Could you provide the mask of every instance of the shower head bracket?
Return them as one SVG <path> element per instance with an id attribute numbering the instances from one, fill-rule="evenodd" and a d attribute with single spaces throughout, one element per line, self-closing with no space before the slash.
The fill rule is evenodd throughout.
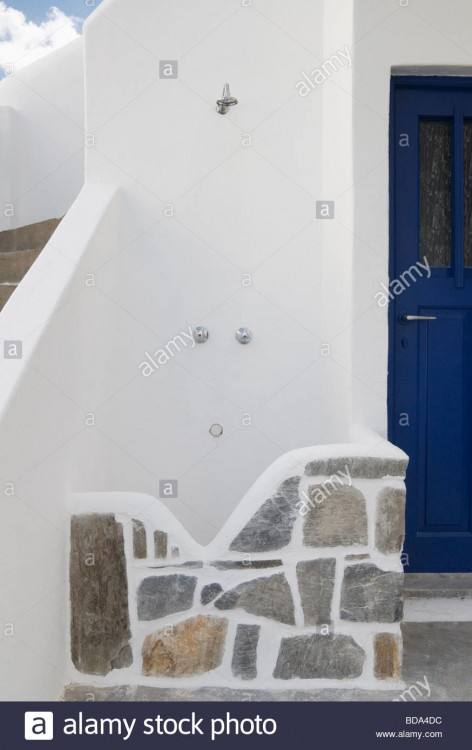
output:
<path id="1" fill-rule="evenodd" d="M 221 98 L 217 100 L 217 111 L 223 115 L 227 113 L 229 108 L 238 105 L 238 100 L 234 97 L 231 94 L 229 83 L 225 83 L 222 94 Z"/>

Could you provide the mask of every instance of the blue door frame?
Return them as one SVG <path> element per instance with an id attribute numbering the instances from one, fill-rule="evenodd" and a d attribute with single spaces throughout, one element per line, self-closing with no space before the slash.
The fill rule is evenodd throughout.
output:
<path id="1" fill-rule="evenodd" d="M 472 212 L 472 78 L 435 77 L 393 77 L 391 88 L 390 147 L 390 275 L 389 336 L 389 439 L 410 456 L 407 478 L 407 528 L 404 552 L 405 567 L 408 572 L 472 572 L 472 236 L 472 221 L 465 226 L 464 216 Z M 422 252 L 426 247 L 431 256 L 424 263 Z M 420 316 L 421 320 L 405 320 L 404 315 Z M 410 270 L 418 262 L 423 263 L 424 269 Z M 465 238 L 468 244 L 466 260 L 464 246 Z M 406 280 L 403 291 L 399 279 Z"/>

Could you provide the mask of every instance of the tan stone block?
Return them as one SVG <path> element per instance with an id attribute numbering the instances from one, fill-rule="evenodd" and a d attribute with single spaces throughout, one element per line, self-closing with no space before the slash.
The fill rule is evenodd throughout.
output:
<path id="1" fill-rule="evenodd" d="M 389 633 L 383 633 L 375 635 L 374 646 L 374 672 L 377 679 L 385 680 L 388 679 L 399 679 L 401 675 L 401 663 L 399 638 L 393 634 Z"/>
<path id="2" fill-rule="evenodd" d="M 309 488 L 309 494 L 310 500 L 309 509 L 304 522 L 303 537 L 304 545 L 314 547 L 325 547 L 361 545 L 366 545 L 368 541 L 366 504 L 365 499 L 361 492 L 353 487 L 341 487 L 333 488 L 326 485 L 316 485 Z"/>
<path id="3" fill-rule="evenodd" d="M 205 673 L 218 667 L 221 663 L 223 655 L 228 623 L 226 618 L 198 616 L 184 621 L 174 626 L 160 630 L 146 637 L 142 648 L 143 666 L 143 673 L 147 676 L 158 676 L 179 677 Z"/>
<path id="4" fill-rule="evenodd" d="M 405 492 L 403 489 L 391 488 L 384 488 L 379 494 L 377 500 L 377 506 L 375 540 L 376 546 L 379 551 L 385 554 L 400 552 L 403 546 L 405 526 Z"/>

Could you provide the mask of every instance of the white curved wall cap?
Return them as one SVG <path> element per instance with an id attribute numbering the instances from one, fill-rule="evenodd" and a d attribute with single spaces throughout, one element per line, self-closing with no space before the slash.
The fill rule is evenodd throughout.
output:
<path id="1" fill-rule="evenodd" d="M 68 503 L 70 514 L 89 513 L 113 513 L 139 517 L 155 529 L 161 529 L 175 536 L 182 545 L 182 553 L 188 559 L 196 556 L 200 559 L 227 557 L 229 545 L 262 504 L 273 495 L 284 481 L 291 477 L 304 475 L 306 465 L 313 460 L 358 457 L 365 457 L 402 460 L 407 458 L 402 451 L 381 438 L 377 446 L 353 443 L 314 446 L 295 450 L 282 455 L 261 474 L 236 506 L 229 517 L 208 545 L 199 544 L 170 510 L 156 497 L 147 494 L 127 492 L 73 493 L 69 496 Z"/>

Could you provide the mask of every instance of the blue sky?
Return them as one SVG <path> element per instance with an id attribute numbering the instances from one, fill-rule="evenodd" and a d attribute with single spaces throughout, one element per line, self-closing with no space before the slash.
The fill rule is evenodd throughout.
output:
<path id="1" fill-rule="evenodd" d="M 46 55 L 72 41 L 81 33 L 83 20 L 92 13 L 101 1 L 97 0 L 93 3 L 81 0 L 0 0 L 0 79 L 35 62 Z"/>
<path id="2" fill-rule="evenodd" d="M 84 0 L 5 0 L 7 5 L 23 12 L 31 20 L 37 22 L 41 22 L 45 17 L 48 11 L 51 6 L 56 6 L 66 14 L 77 16 L 83 18 L 87 17 L 94 9 L 93 7 L 87 7 Z M 100 0 L 96 0 L 97 6 Z"/>

